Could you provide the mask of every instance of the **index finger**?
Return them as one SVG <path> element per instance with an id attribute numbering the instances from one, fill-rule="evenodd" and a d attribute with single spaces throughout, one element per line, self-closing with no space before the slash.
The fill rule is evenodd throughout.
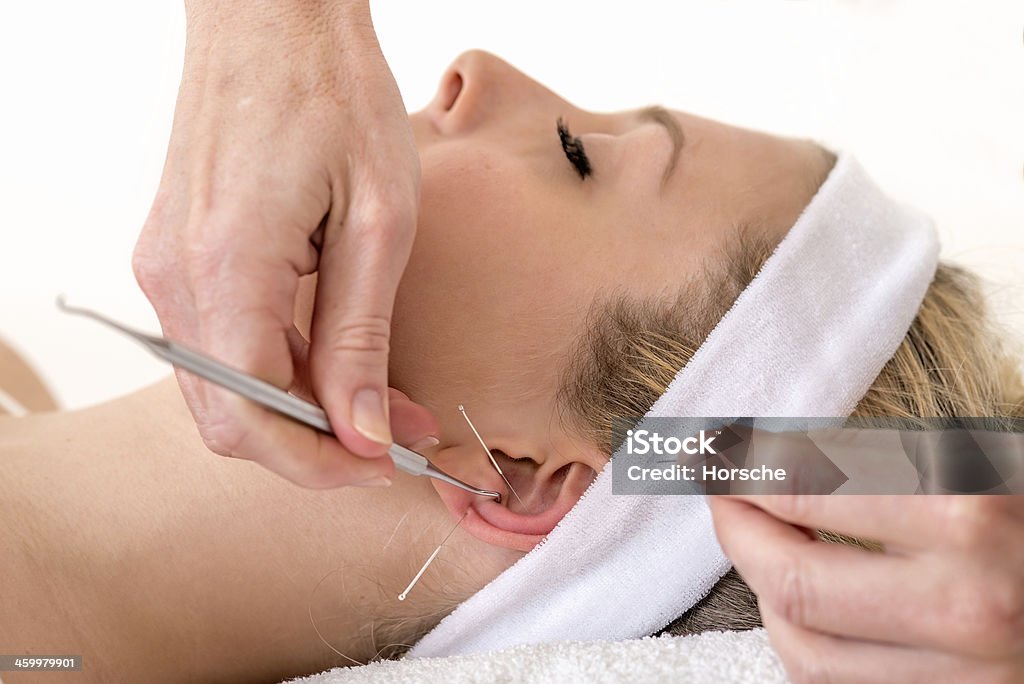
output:
<path id="1" fill-rule="evenodd" d="M 301 271 L 288 253 L 296 241 L 300 250 L 313 249 L 301 240 L 285 240 L 281 234 L 273 239 L 249 236 L 236 236 L 236 242 L 250 242 L 223 249 L 204 247 L 205 254 L 193 277 L 198 324 L 202 348 L 221 360 L 279 387 L 289 387 L 292 381 L 293 369 L 287 335 L 293 324 L 294 300 Z"/>
<path id="2" fill-rule="evenodd" d="M 1016 648 L 1012 623 L 1003 623 L 999 616 L 1015 614 L 1014 592 L 999 590 L 1001 572 L 986 573 L 947 557 L 936 562 L 934 557 L 869 552 L 861 548 L 819 541 L 751 504 L 731 497 L 712 503 L 715 528 L 720 544 L 758 598 L 760 607 L 801 628 L 849 638 L 933 648 L 984 657 L 1002 657 Z M 1015 558 L 1007 565 L 1014 568 Z"/>
<path id="3" fill-rule="evenodd" d="M 369 460 L 357 457 L 347 450 L 332 436 L 315 430 L 260 406 L 239 395 L 218 387 L 211 387 L 209 391 L 220 394 L 233 419 L 229 432 L 234 436 L 229 440 L 225 440 L 228 455 L 254 461 L 275 473 L 301 486 L 317 489 L 340 487 L 348 485 L 373 486 L 390 484 L 395 469 L 389 459 Z"/>
<path id="4" fill-rule="evenodd" d="M 948 534 L 947 526 L 943 522 L 955 497 L 914 495 L 788 495 L 743 494 L 724 497 L 750 503 L 784 521 L 795 525 L 826 530 L 851 536 L 885 543 L 887 548 L 930 548 L 941 542 Z"/>

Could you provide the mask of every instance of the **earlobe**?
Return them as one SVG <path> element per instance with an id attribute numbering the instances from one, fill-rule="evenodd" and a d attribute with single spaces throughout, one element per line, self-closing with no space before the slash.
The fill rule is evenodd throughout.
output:
<path id="1" fill-rule="evenodd" d="M 473 495 L 441 482 L 434 483 L 438 493 L 454 517 L 460 518 L 465 514 L 462 527 L 472 535 L 490 544 L 523 551 L 531 551 L 573 507 L 596 476 L 594 468 L 581 461 L 568 462 L 563 465 L 549 461 L 540 465 L 529 459 L 511 460 L 496 450 L 493 454 L 504 474 L 504 479 L 488 461 L 482 468 L 475 457 L 472 470 L 447 466 L 452 471 L 458 471 L 462 479 L 476 486 L 501 492 L 503 500 L 499 503 Z M 516 490 L 517 498 L 509 489 L 509 485 Z M 469 459 L 459 459 L 464 463 Z"/>

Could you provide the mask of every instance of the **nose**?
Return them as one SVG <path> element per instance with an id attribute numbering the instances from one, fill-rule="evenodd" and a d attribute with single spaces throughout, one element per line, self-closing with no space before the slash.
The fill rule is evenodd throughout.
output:
<path id="1" fill-rule="evenodd" d="M 561 101 L 556 95 L 496 56 L 481 50 L 473 50 L 461 54 L 444 73 L 433 101 L 426 108 L 434 127 L 443 134 L 457 134 L 471 130 L 484 124 L 497 113 L 507 116 L 514 112 L 523 112 L 548 101 Z"/>

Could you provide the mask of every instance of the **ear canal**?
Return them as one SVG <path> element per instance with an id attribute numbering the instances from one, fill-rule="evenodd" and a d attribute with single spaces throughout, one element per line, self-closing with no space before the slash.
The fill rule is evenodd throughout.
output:
<path id="1" fill-rule="evenodd" d="M 507 495 L 503 495 L 502 501 L 511 512 L 527 515 L 544 512 L 556 501 L 571 464 L 566 464 L 546 478 L 540 474 L 538 465 L 528 458 L 512 459 L 500 450 L 491 450 L 491 454 L 503 477 L 504 483 L 511 490 Z"/>

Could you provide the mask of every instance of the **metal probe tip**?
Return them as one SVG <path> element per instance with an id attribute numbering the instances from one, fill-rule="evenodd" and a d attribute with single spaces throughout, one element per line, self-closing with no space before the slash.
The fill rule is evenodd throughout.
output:
<path id="1" fill-rule="evenodd" d="M 446 482 L 476 495 L 491 498 L 498 503 L 502 502 L 500 493 L 494 491 L 477 488 L 449 475 L 432 464 L 429 463 L 424 474 L 437 480 Z"/>

